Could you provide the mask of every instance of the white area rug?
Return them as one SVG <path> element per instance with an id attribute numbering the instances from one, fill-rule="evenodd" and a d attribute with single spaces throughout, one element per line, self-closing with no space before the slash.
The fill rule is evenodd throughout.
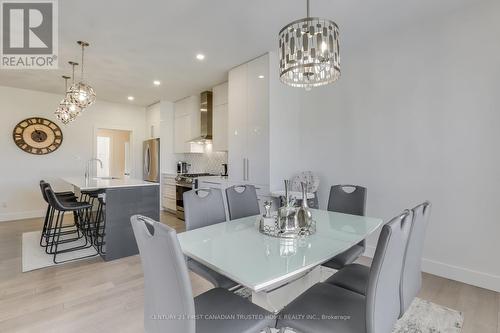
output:
<path id="1" fill-rule="evenodd" d="M 438 305 L 428 301 L 416 298 L 406 313 L 397 323 L 392 333 L 458 333 L 462 330 L 464 318 L 461 312 Z"/>
<path id="2" fill-rule="evenodd" d="M 22 272 L 26 272 L 46 267 L 55 266 L 53 259 L 53 255 L 46 254 L 45 249 L 39 245 L 41 231 L 23 233 L 22 238 Z M 96 250 L 92 247 L 86 249 L 60 254 L 57 256 L 57 260 L 60 261 L 68 260 L 97 254 Z M 60 245 L 58 249 L 63 249 L 82 245 L 86 244 L 84 240 L 77 240 L 79 241 L 70 242 Z M 90 259 L 94 257 L 86 257 L 78 260 Z"/>

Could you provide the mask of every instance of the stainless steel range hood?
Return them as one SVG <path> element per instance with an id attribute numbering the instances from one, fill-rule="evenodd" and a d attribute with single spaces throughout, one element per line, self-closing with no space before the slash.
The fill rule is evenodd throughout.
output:
<path id="1" fill-rule="evenodd" d="M 212 91 L 206 91 L 201 93 L 200 113 L 201 117 L 201 132 L 199 136 L 190 140 L 189 142 L 198 143 L 204 143 L 211 142 L 213 137 L 212 136 L 212 118 L 213 120 Z"/>

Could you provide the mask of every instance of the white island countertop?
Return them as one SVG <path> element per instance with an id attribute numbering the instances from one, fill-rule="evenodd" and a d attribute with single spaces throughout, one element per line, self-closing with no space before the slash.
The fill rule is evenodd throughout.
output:
<path id="1" fill-rule="evenodd" d="M 91 178 L 87 181 L 82 177 L 63 177 L 62 180 L 72 185 L 80 190 L 92 190 L 112 188 L 139 187 L 137 186 L 159 186 L 159 183 L 149 182 L 137 179 L 129 178 L 116 179 L 102 178 Z"/>

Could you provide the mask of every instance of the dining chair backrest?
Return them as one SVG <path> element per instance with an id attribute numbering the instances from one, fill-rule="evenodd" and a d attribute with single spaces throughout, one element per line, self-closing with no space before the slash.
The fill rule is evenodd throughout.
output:
<path id="1" fill-rule="evenodd" d="M 328 203 L 328 210 L 330 211 L 348 214 L 363 216 L 365 215 L 366 197 L 366 188 L 361 186 L 355 185 L 335 185 L 331 187 L 330 192 Z M 352 188 L 352 191 L 347 191 Z"/>
<path id="2" fill-rule="evenodd" d="M 411 212 L 407 210 L 402 214 L 394 218 L 382 227 L 370 271 L 368 282 L 366 297 L 366 329 L 367 333 L 391 332 L 394 325 L 399 317 L 400 311 L 400 298 L 399 289 L 404 253 L 412 221 Z"/>
<path id="3" fill-rule="evenodd" d="M 366 199 L 366 195 L 367 191 L 365 187 L 354 185 L 335 185 L 331 187 L 329 197 L 327 209 L 334 212 L 349 214 L 363 216 L 365 215 Z M 366 249 L 366 240 L 363 240 L 358 243 L 363 249 Z"/>
<path id="4" fill-rule="evenodd" d="M 222 222 L 226 221 L 225 211 L 222 193 L 220 189 L 211 188 L 209 189 L 198 189 L 184 192 L 183 196 L 186 230 L 191 230 Z"/>
<path id="5" fill-rule="evenodd" d="M 195 333 L 195 309 L 191 286 L 185 259 L 179 244 L 175 230 L 170 227 L 143 216 L 135 215 L 130 218 L 139 251 L 143 268 L 145 293 L 144 298 L 144 323 L 145 331 L 149 333 L 178 332 Z"/>
<path id="6" fill-rule="evenodd" d="M 431 208 L 431 203 L 427 201 L 412 208 L 413 218 L 413 222 L 411 228 L 409 237 L 406 248 L 400 287 L 401 301 L 401 316 L 405 313 L 420 290 L 422 285 L 421 263 L 425 237 L 425 233 L 430 214 Z"/>
<path id="7" fill-rule="evenodd" d="M 226 193 L 228 206 L 229 218 L 231 220 L 237 219 L 241 218 L 260 214 L 260 210 L 255 186 L 251 185 L 237 185 L 226 188 Z M 238 191 L 240 189 L 243 191 Z"/>

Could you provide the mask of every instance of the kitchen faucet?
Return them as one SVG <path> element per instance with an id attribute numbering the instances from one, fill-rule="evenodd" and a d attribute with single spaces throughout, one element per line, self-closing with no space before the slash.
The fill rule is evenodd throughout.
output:
<path id="1" fill-rule="evenodd" d="M 97 158 L 92 158 L 94 159 L 89 159 L 86 164 L 85 175 L 85 181 L 87 184 L 90 176 L 90 171 L 91 163 L 95 161 L 99 162 L 101 170 L 103 168 L 103 164 L 101 160 Z"/>

